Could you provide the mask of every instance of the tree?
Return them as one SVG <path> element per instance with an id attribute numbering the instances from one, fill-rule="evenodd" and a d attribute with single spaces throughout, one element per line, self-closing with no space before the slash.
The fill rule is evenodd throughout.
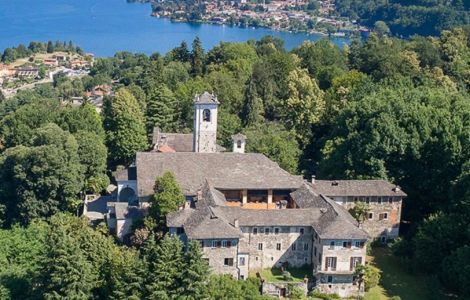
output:
<path id="1" fill-rule="evenodd" d="M 371 265 L 372 264 L 364 265 L 360 265 L 356 266 L 355 271 L 355 275 L 364 283 L 364 287 L 365 291 L 367 291 L 376 286 L 377 286 L 380 280 L 381 276 L 381 271 L 377 268 Z"/>
<path id="2" fill-rule="evenodd" d="M 280 167 L 294 174 L 298 172 L 298 165 L 301 152 L 297 141 L 293 132 L 285 129 L 281 124 L 273 123 L 266 123 L 268 124 L 263 124 L 258 127 L 250 127 L 245 129 L 245 132 L 249 141 L 247 144 L 247 151 L 249 152 L 262 153 L 272 160 L 278 163 Z"/>
<path id="3" fill-rule="evenodd" d="M 139 257 L 137 252 L 133 250 L 120 247 L 114 247 L 112 253 L 110 253 L 109 258 L 104 265 L 104 269 L 106 281 L 106 294 L 108 298 L 117 300 L 122 299 L 137 300 L 142 299 L 142 287 L 143 282 L 146 277 L 145 270 L 145 266 Z"/>
<path id="4" fill-rule="evenodd" d="M 355 203 L 354 207 L 350 210 L 351 215 L 360 223 L 362 223 L 366 220 L 369 209 L 368 205 L 364 202 L 360 201 L 356 203 Z"/>
<path id="5" fill-rule="evenodd" d="M 202 75 L 204 70 L 204 51 L 202 47 L 201 42 L 198 36 L 193 40 L 192 46 L 191 57 L 191 62 L 192 74 L 196 76 L 198 75 Z"/>
<path id="6" fill-rule="evenodd" d="M 311 126 L 319 122 L 323 115 L 325 108 L 325 103 L 323 97 L 324 93 L 319 88 L 315 80 L 311 79 L 306 71 L 297 69 L 291 72 L 288 77 L 288 98 L 286 102 L 286 109 L 283 113 L 285 122 L 292 128 L 295 130 L 298 137 L 302 144 L 306 144 L 311 135 Z"/>
<path id="7" fill-rule="evenodd" d="M 82 253 L 79 243 L 71 236 L 67 233 L 65 228 L 61 226 L 51 227 L 47 239 L 48 241 L 46 250 L 47 254 L 41 273 L 43 277 L 42 281 L 43 293 L 45 299 L 89 299 L 96 280 L 96 275 L 93 271 L 93 267 Z"/>
<path id="8" fill-rule="evenodd" d="M 185 268 L 182 250 L 182 243 L 178 237 L 172 237 L 168 235 L 165 235 L 156 246 L 154 243 L 152 236 L 149 240 L 149 244 L 145 250 L 146 254 L 145 259 L 148 266 L 149 273 L 148 280 L 145 286 L 147 295 L 146 299 L 178 299 L 181 294 L 182 288 L 182 271 Z"/>
<path id="9" fill-rule="evenodd" d="M 257 95 L 256 87 L 252 81 L 253 80 L 249 80 L 248 86 L 246 88 L 245 92 L 245 96 L 243 108 L 241 114 L 244 124 L 244 126 L 253 126 L 261 124 L 264 122 L 264 108 L 262 99 Z"/>
<path id="10" fill-rule="evenodd" d="M 177 211 L 180 206 L 184 204 L 185 198 L 183 193 L 176 179 L 175 175 L 172 172 L 168 171 L 161 176 L 156 178 L 154 190 L 154 194 L 150 200 L 151 205 L 149 211 L 149 215 L 153 218 L 158 222 L 160 226 L 164 227 L 166 224 L 166 215 L 171 212 Z"/>
<path id="11" fill-rule="evenodd" d="M 84 169 L 85 183 L 85 188 L 93 192 L 97 193 L 105 189 L 109 183 L 109 180 L 105 174 L 107 157 L 107 149 L 102 139 L 95 132 L 79 131 L 74 135 L 78 143 L 78 153 L 80 162 Z"/>
<path id="12" fill-rule="evenodd" d="M 83 185 L 83 169 L 79 162 L 78 145 L 74 137 L 70 133 L 62 131 L 56 124 L 49 124 L 36 130 L 30 147 L 20 146 L 8 149 L 2 154 L 0 162 L 1 168 L 0 177 L 2 181 L 0 185 L 2 192 L 0 196 L 0 202 L 6 206 L 6 213 L 7 223 L 18 221 L 22 223 L 28 223 L 37 218 L 46 218 L 59 211 L 76 210 L 77 196 Z"/>
<path id="13" fill-rule="evenodd" d="M 390 30 L 386 23 L 382 21 L 376 21 L 374 24 L 374 31 L 380 36 L 385 36 L 390 34 Z"/>
<path id="14" fill-rule="evenodd" d="M 137 151 L 141 151 L 147 149 L 147 140 L 144 122 L 144 116 L 134 96 L 124 88 L 120 88 L 116 93 L 112 101 L 109 114 L 105 119 L 105 128 L 107 131 L 107 143 L 111 160 L 115 163 L 128 164 L 133 160 Z"/>
<path id="15" fill-rule="evenodd" d="M 186 41 L 182 41 L 179 47 L 178 47 L 173 50 L 174 52 L 174 58 L 179 61 L 182 62 L 189 62 L 191 55 L 188 49 L 188 45 L 187 45 Z"/>
<path id="16" fill-rule="evenodd" d="M 188 244 L 188 248 L 187 252 L 184 257 L 185 263 L 185 267 L 184 272 L 182 278 L 182 293 L 181 297 L 188 299 L 201 299 L 207 296 L 207 283 L 209 276 L 210 271 L 209 266 L 207 262 L 203 257 L 200 244 L 198 241 L 190 241 Z"/>
<path id="17" fill-rule="evenodd" d="M 48 41 L 47 46 L 47 53 L 53 53 L 55 51 L 54 46 L 52 42 L 53 41 Z"/>
<path id="18" fill-rule="evenodd" d="M 152 134 L 154 126 L 158 126 L 161 129 L 166 132 L 171 132 L 177 129 L 177 125 L 178 117 L 177 104 L 176 100 L 173 94 L 165 84 L 161 84 L 152 88 L 149 92 L 147 96 L 147 109 L 146 114 L 147 132 Z"/>

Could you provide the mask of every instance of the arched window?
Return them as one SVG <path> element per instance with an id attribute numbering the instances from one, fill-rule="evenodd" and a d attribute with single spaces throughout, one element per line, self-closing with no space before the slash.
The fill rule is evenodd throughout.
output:
<path id="1" fill-rule="evenodd" d="M 127 188 L 122 189 L 119 195 L 119 198 L 120 202 L 128 202 L 129 205 L 134 205 L 138 204 L 137 198 L 135 193 L 133 189 L 129 187 L 125 187 Z"/>
<path id="2" fill-rule="evenodd" d="M 241 148 L 242 147 L 242 143 L 241 140 L 238 140 L 237 143 L 237 148 Z"/>
<path id="3" fill-rule="evenodd" d="M 203 112 L 203 121 L 208 122 L 212 121 L 211 120 L 211 111 L 208 109 L 204 109 Z"/>

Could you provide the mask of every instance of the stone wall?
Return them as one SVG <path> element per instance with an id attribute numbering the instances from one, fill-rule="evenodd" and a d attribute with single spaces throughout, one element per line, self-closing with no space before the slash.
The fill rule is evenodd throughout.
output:
<path id="1" fill-rule="evenodd" d="M 399 197 L 392 197 L 391 201 L 387 198 L 380 202 L 377 201 L 377 197 L 371 197 L 371 198 L 368 204 L 369 210 L 369 214 L 366 219 L 362 224 L 363 228 L 372 238 L 376 239 L 384 237 L 386 239 L 393 239 L 398 237 L 401 217 L 402 199 Z M 350 199 L 347 201 L 336 201 L 341 204 L 347 209 L 351 209 L 355 206 L 355 202 Z M 388 218 L 380 220 L 380 215 L 386 213 Z"/>
<path id="2" fill-rule="evenodd" d="M 231 240 L 230 239 L 231 243 L 230 247 L 226 246 L 217 247 L 213 247 L 213 241 L 218 241 L 222 242 L 228 240 L 203 240 L 203 256 L 208 259 L 209 266 L 210 266 L 213 272 L 220 274 L 230 274 L 235 278 L 239 278 L 238 265 L 238 258 L 237 254 L 238 242 L 237 240 Z M 225 265 L 225 259 L 233 259 L 233 266 Z"/>
<path id="3" fill-rule="evenodd" d="M 314 254 L 314 273 L 316 280 L 316 288 L 325 293 L 336 293 L 342 297 L 354 296 L 357 295 L 358 288 L 354 281 L 354 265 L 351 270 L 351 257 L 360 257 L 361 261 L 361 264 L 365 264 L 366 258 L 366 249 L 365 244 L 366 240 L 323 240 L 317 237 L 318 238 L 314 238 L 314 253 L 316 247 L 316 255 Z M 336 257 L 336 267 L 334 270 L 330 268 L 326 270 L 326 261 L 327 257 Z M 330 242 L 335 242 L 333 247 Z"/>
<path id="4" fill-rule="evenodd" d="M 293 267 L 300 267 L 306 264 L 311 264 L 312 238 L 312 231 L 311 227 L 257 227 L 258 233 L 254 234 L 254 227 L 242 227 L 243 237 L 240 241 L 240 252 L 249 253 L 249 270 L 258 270 L 275 267 L 280 267 L 285 263 Z M 270 232 L 266 235 L 266 229 Z M 262 243 L 262 250 L 259 248 Z M 303 233 L 300 232 L 302 228 Z"/>

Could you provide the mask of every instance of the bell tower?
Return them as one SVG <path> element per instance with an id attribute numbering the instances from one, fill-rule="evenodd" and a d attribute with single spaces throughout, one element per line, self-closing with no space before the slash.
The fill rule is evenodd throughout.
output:
<path id="1" fill-rule="evenodd" d="M 215 95 L 207 92 L 202 93 L 204 94 L 198 95 L 196 94 L 194 98 L 194 118 L 193 141 L 193 152 L 209 153 L 213 153 L 217 151 L 216 147 L 217 127 L 217 112 L 219 103 Z"/>

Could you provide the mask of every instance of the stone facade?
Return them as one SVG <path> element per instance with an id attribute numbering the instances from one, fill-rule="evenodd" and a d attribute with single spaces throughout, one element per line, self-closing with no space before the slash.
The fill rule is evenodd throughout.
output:
<path id="1" fill-rule="evenodd" d="M 311 264 L 312 236 L 312 231 L 311 227 L 294 227 L 282 226 L 280 227 L 243 227 L 242 230 L 243 237 L 240 241 L 240 251 L 244 253 L 249 253 L 249 266 L 250 270 L 260 270 L 275 267 L 281 267 L 285 265 L 292 267 L 300 267 Z"/>
<path id="2" fill-rule="evenodd" d="M 218 103 L 200 103 L 195 100 L 194 120 L 193 143 L 193 152 L 208 153 L 213 153 L 217 152 L 217 146 L 216 142 L 217 132 L 217 113 Z"/>
<path id="3" fill-rule="evenodd" d="M 318 235 L 314 235 L 314 274 L 316 281 L 316 287 L 321 291 L 327 293 L 335 293 L 343 297 L 347 297 L 353 295 L 362 295 L 364 291 L 359 289 L 354 276 L 355 266 L 359 264 L 365 264 L 366 258 L 366 253 L 365 240 L 321 240 Z"/>
<path id="4" fill-rule="evenodd" d="M 397 238 L 399 234 L 399 229 L 401 217 L 402 205 L 402 197 L 396 196 L 390 196 L 386 197 L 332 197 L 336 202 L 340 204 L 348 210 L 352 209 L 357 201 L 364 201 L 368 206 L 368 213 L 366 218 L 362 225 L 363 229 L 372 237 L 384 241 Z"/>

